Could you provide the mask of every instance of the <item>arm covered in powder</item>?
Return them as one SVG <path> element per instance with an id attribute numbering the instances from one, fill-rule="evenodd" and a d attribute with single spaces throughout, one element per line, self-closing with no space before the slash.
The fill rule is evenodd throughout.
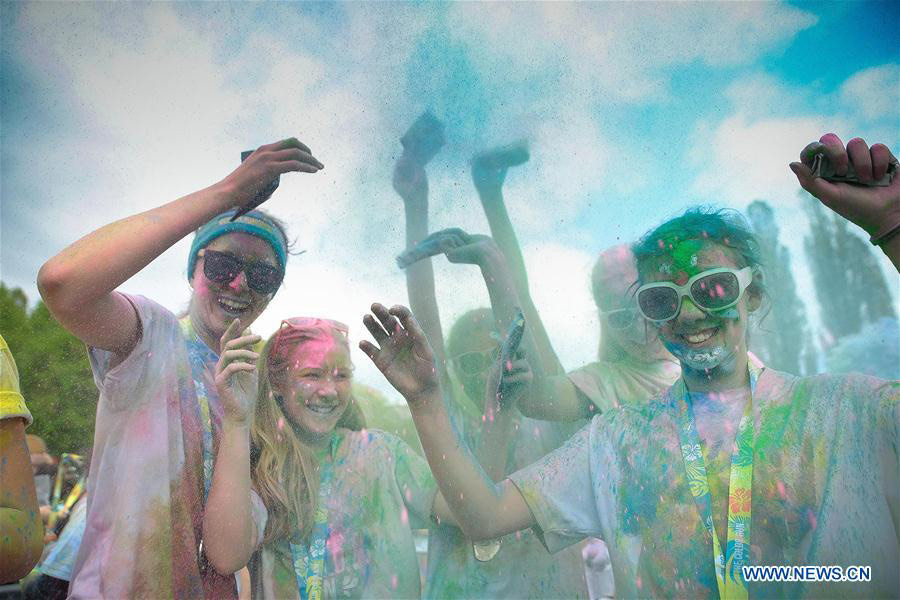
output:
<path id="1" fill-rule="evenodd" d="M 236 206 L 241 206 L 252 200 L 261 182 L 267 182 L 280 174 L 292 171 L 315 172 L 323 167 L 295 137 L 261 147 L 229 175 L 216 184 L 145 212 L 130 216 L 103 227 L 83 237 L 46 262 L 39 271 L 37 283 L 43 299 L 54 316 L 66 329 L 90 346 L 126 355 L 134 348 L 141 334 L 139 320 L 130 302 L 114 290 L 181 239 L 214 216 Z"/>
<path id="2" fill-rule="evenodd" d="M 372 315 L 364 316 L 364 323 L 377 344 L 362 340 L 359 347 L 366 353 L 388 380 L 407 400 L 428 461 L 442 494 L 466 536 L 475 541 L 495 538 L 534 525 L 534 519 L 520 492 L 508 479 L 495 485 L 485 474 L 455 434 L 446 411 L 434 365 L 434 359 L 425 335 L 407 308 L 396 306 L 389 310 L 379 304 L 373 304 Z"/>

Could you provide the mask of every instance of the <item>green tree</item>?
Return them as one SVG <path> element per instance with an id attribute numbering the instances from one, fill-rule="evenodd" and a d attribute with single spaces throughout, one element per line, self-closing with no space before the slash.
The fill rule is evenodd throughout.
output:
<path id="1" fill-rule="evenodd" d="M 846 220 L 822 208 L 818 201 L 805 192 L 800 192 L 810 221 L 810 229 L 804 243 L 820 306 L 823 325 L 833 341 L 860 332 L 865 325 L 876 322 L 883 317 L 897 318 L 889 289 L 871 246 L 852 231 Z"/>
<path id="2" fill-rule="evenodd" d="M 771 310 L 751 339 L 751 350 L 762 358 L 766 364 L 776 369 L 801 375 L 809 365 L 802 362 L 803 356 L 812 350 L 808 331 L 805 305 L 798 296 L 791 268 L 791 258 L 789 250 L 779 243 L 779 231 L 773 210 L 766 201 L 758 200 L 749 205 L 747 212 L 760 244 L 761 256 L 764 266 L 765 283 L 771 299 Z"/>
<path id="3" fill-rule="evenodd" d="M 26 295 L 19 289 L 9 289 L 0 282 L 0 331 L 6 340 L 17 364 L 22 392 L 35 421 L 27 431 L 43 438 L 52 454 L 58 455 L 64 452 L 78 452 L 91 447 L 98 390 L 94 383 L 84 344 L 61 327 L 52 317 L 42 301 L 29 313 Z"/>

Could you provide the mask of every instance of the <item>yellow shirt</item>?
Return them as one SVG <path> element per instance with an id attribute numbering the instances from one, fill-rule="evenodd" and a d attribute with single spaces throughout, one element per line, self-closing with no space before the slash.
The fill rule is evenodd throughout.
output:
<path id="1" fill-rule="evenodd" d="M 18 373 L 16 365 L 12 355 L 4 338 L 0 334 L 0 419 L 21 418 L 25 420 L 26 426 L 32 423 L 32 416 L 27 407 L 20 391 Z"/>

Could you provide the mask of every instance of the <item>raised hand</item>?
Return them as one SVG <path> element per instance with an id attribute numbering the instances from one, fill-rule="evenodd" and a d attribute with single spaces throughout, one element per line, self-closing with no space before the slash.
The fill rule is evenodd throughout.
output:
<path id="1" fill-rule="evenodd" d="M 433 354 L 425 336 L 409 309 L 403 306 L 394 306 L 389 310 L 381 304 L 376 303 L 371 306 L 372 314 L 364 315 L 363 323 L 375 339 L 376 345 L 364 339 L 359 346 L 385 376 L 389 383 L 403 395 L 410 405 L 426 402 L 429 396 L 439 390 L 438 376 L 435 368 Z"/>
<path id="2" fill-rule="evenodd" d="M 476 234 L 469 234 L 460 228 L 449 228 L 433 233 L 428 239 L 436 239 L 440 250 L 451 263 L 470 264 L 484 266 L 489 259 L 501 257 L 500 251 L 490 236 Z"/>
<path id="3" fill-rule="evenodd" d="M 522 164 L 528 161 L 530 157 L 526 140 L 521 140 L 512 144 L 487 150 L 474 156 L 471 162 L 473 182 L 480 193 L 498 192 L 503 185 L 508 168 Z"/>
<path id="4" fill-rule="evenodd" d="M 494 370 L 488 384 L 495 394 L 496 406 L 498 410 L 506 410 L 515 406 L 528 388 L 533 379 L 533 373 L 530 365 L 526 357 L 524 349 L 519 349 L 508 359 Z"/>
<path id="5" fill-rule="evenodd" d="M 252 350 L 253 345 L 260 341 L 261 337 L 257 335 L 241 336 L 242 329 L 239 319 L 235 319 L 228 327 L 221 338 L 219 357 L 215 371 L 215 382 L 219 398 L 222 405 L 225 419 L 237 423 L 247 423 L 255 405 L 257 394 L 257 382 L 256 363 L 259 355 Z"/>
<path id="6" fill-rule="evenodd" d="M 873 144 L 870 148 L 862 138 L 854 138 L 847 143 L 846 148 L 838 136 L 831 132 L 822 136 L 818 142 L 807 145 L 801 153 L 801 161 L 791 163 L 790 167 L 797 177 L 801 186 L 833 211 L 864 229 L 875 240 L 900 225 L 900 174 L 894 176 L 892 183 L 885 187 L 869 187 L 844 183 L 834 183 L 813 176 L 811 168 L 816 152 L 824 152 L 837 175 L 845 175 L 851 163 L 861 183 L 870 183 L 883 178 L 890 165 L 898 161 L 884 144 Z"/>
<path id="7" fill-rule="evenodd" d="M 395 166 L 392 183 L 395 190 L 406 202 L 420 202 L 427 201 L 428 193 L 428 187 L 427 176 L 423 165 L 404 153 L 398 160 Z"/>
<path id="8" fill-rule="evenodd" d="M 253 201 L 259 191 L 267 187 L 272 180 L 284 173 L 295 172 L 315 173 L 324 168 L 323 164 L 312 155 L 310 148 L 294 137 L 259 147 L 230 174 L 222 182 L 230 192 L 233 207 L 241 207 Z"/>

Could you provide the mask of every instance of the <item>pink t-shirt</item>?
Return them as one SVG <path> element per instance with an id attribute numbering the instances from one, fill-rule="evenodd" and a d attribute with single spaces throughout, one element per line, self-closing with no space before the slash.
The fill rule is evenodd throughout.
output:
<path id="1" fill-rule="evenodd" d="M 203 504 L 203 459 L 201 414 L 184 339 L 175 314 L 143 296 L 127 296 L 134 306 L 141 323 L 142 336 L 135 349 L 120 363 L 110 368 L 113 353 L 90 347 L 89 355 L 99 393 L 92 462 L 88 484 L 87 524 L 69 588 L 69 598 L 236 598 L 235 578 L 217 574 L 211 567 L 201 576 L 197 553 L 202 530 Z M 215 452 L 221 427 L 222 412 L 214 385 L 215 354 L 211 352 L 203 378 L 209 402 Z M 260 532 L 265 526 L 266 511 L 256 494 L 251 493 L 254 520 Z"/>

